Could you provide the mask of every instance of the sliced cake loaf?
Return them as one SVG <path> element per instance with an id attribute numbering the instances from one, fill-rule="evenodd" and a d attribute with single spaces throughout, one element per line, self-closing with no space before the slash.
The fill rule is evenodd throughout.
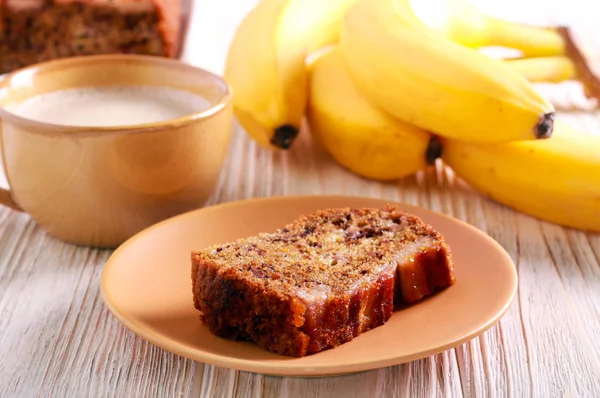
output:
<path id="1" fill-rule="evenodd" d="M 454 283 L 453 267 L 450 250 L 439 233 L 416 217 L 394 209 L 324 209 L 301 218 L 274 233 L 265 233 L 192 253 L 192 279 L 194 303 L 206 325 L 214 334 L 234 340 L 253 341 L 263 348 L 283 355 L 299 357 L 334 347 L 349 341 L 361 333 L 385 323 L 391 316 L 395 305 L 414 302 Z"/>

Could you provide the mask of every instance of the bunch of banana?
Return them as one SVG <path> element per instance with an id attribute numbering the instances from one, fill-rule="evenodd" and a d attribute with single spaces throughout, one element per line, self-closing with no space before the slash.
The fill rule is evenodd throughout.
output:
<path id="1" fill-rule="evenodd" d="M 364 97 L 353 82 L 344 63 L 340 49 L 336 46 L 316 57 L 310 65 L 310 85 L 307 117 L 311 133 L 329 154 L 340 164 L 356 174 L 367 178 L 379 180 L 392 180 L 410 175 L 434 163 L 441 153 L 439 141 L 428 132 L 414 125 L 392 116 L 375 106 Z M 559 57 L 510 60 L 504 61 L 512 68 L 534 80 L 547 81 L 560 81 L 571 76 L 568 61 Z"/>
<path id="2" fill-rule="evenodd" d="M 290 147 L 297 135 L 306 108 L 307 92 L 307 73 L 305 60 L 309 54 L 338 41 L 343 17 L 350 6 L 354 5 L 358 0 L 260 0 L 242 21 L 235 34 L 228 52 L 224 76 L 234 91 L 234 106 L 236 117 L 248 134 L 262 146 L 272 149 L 286 149 Z M 563 43 L 558 40 L 554 31 L 537 27 L 526 27 L 516 24 L 486 17 L 465 5 L 464 0 L 442 0 L 452 7 L 447 7 L 449 18 L 442 23 L 431 24 L 435 31 L 462 45 L 473 47 L 488 45 L 515 45 L 526 54 L 547 55 L 549 63 L 554 63 L 552 56 L 563 53 Z M 543 74 L 525 64 L 524 69 L 532 76 L 544 79 Z M 548 68 L 564 68 L 565 62 L 557 66 L 548 65 Z M 509 41 L 505 37 L 521 38 L 524 33 L 524 39 Z"/>

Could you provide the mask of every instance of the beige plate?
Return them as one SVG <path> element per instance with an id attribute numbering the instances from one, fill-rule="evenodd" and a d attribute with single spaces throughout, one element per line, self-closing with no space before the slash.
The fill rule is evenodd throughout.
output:
<path id="1" fill-rule="evenodd" d="M 102 294 L 109 308 L 124 325 L 143 338 L 167 350 L 204 363 L 264 374 L 295 376 L 322 376 L 358 372 L 398 364 L 438 353 L 467 341 L 489 328 L 504 314 L 516 292 L 517 273 L 509 256 L 498 243 L 477 229 L 455 219 L 423 209 L 401 204 L 400 208 L 419 216 L 443 234 L 451 247 L 455 261 L 456 284 L 416 305 L 396 312 L 386 324 L 363 334 L 351 341 L 336 348 L 301 358 L 291 358 L 269 353 L 251 343 L 229 341 L 212 335 L 200 320 L 192 302 L 190 271 L 190 251 L 265 231 L 272 231 L 291 221 L 301 214 L 329 207 L 383 207 L 388 201 L 370 198 L 318 196 L 302 196 L 255 199 L 213 206 L 180 215 L 150 227 L 130 239 L 115 251 L 104 268 L 101 283 Z"/>

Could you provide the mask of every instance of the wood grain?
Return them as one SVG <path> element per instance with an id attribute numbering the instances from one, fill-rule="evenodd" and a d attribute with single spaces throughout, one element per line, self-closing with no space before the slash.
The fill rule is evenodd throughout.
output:
<path id="1" fill-rule="evenodd" d="M 196 363 L 153 346 L 129 332 L 106 310 L 99 293 L 99 275 L 110 253 L 72 246 L 53 240 L 24 214 L 0 207 L 0 397 L 371 397 L 600 397 L 600 235 L 566 229 L 528 217 L 493 202 L 474 192 L 440 164 L 403 181 L 384 184 L 368 181 L 348 173 L 314 144 L 306 130 L 293 150 L 286 153 L 272 153 L 259 148 L 238 130 L 231 145 L 227 165 L 209 204 L 260 196 L 332 193 L 381 197 L 426 207 L 464 220 L 489 234 L 507 250 L 518 267 L 520 282 L 517 298 L 501 321 L 481 336 L 461 346 L 432 357 L 393 367 L 340 377 L 307 379 L 270 377 Z M 565 84 L 539 88 L 567 113 L 560 113 L 559 118 L 588 132 L 600 134 L 600 113 L 580 111 L 590 108 L 577 85 Z"/>

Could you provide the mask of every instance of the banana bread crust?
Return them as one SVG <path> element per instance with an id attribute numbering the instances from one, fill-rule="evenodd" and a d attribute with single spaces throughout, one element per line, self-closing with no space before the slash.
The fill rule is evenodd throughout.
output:
<path id="1" fill-rule="evenodd" d="M 453 267 L 450 250 L 439 233 L 416 217 L 392 208 L 384 209 L 328 209 L 302 217 L 274 233 L 266 233 L 198 251 L 192 252 L 192 287 L 195 307 L 200 311 L 202 319 L 214 334 L 233 340 L 253 341 L 263 348 L 283 355 L 300 357 L 338 346 L 371 329 L 382 325 L 392 316 L 395 306 L 414 302 L 454 283 Z"/>

